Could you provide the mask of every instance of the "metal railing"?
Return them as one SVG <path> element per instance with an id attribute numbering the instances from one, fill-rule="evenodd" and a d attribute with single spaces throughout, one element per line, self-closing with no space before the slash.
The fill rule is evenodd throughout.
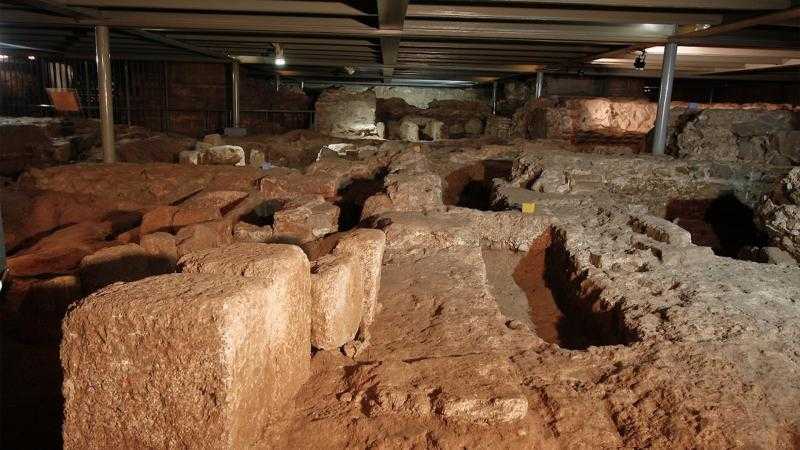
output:
<path id="1" fill-rule="evenodd" d="M 233 111 L 229 108 L 177 108 L 170 105 L 169 78 L 169 63 L 165 62 L 112 60 L 112 82 L 114 122 L 118 124 L 140 125 L 160 131 L 171 131 L 198 134 L 220 130 L 233 124 Z M 99 118 L 99 110 L 96 66 L 93 61 L 57 58 L 50 60 L 41 59 L 29 60 L 26 56 L 14 55 L 0 63 L 0 115 L 49 117 L 57 115 L 46 93 L 46 88 L 55 87 L 75 89 L 81 105 L 81 117 Z M 285 129 L 310 128 L 314 126 L 315 115 L 313 110 L 269 109 L 240 109 L 243 124 L 252 124 L 260 126 L 279 126 Z M 197 115 L 198 129 L 186 129 L 175 123 L 180 114 Z M 263 119 L 253 119 L 253 115 L 263 115 Z"/>

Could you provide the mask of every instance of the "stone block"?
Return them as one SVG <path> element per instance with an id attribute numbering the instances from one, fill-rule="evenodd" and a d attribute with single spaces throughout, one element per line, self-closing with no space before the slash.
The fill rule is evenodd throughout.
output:
<path id="1" fill-rule="evenodd" d="M 400 124 L 399 130 L 400 138 L 401 140 L 411 142 L 419 142 L 419 126 L 411 120 L 403 120 Z"/>
<path id="2" fill-rule="evenodd" d="M 159 206 L 149 211 L 143 216 L 139 234 L 144 235 L 160 231 L 173 232 L 185 226 L 210 221 L 221 219 L 222 216 L 218 208 L 212 207 L 203 207 Z"/>
<path id="3" fill-rule="evenodd" d="M 133 281 L 148 277 L 153 274 L 151 267 L 151 254 L 139 245 L 133 243 L 117 246 L 104 248 L 84 257 L 80 264 L 79 269 L 81 284 L 86 295 L 113 283 L 123 281 Z"/>
<path id="4" fill-rule="evenodd" d="M 655 216 L 645 215 L 639 216 L 631 216 L 629 219 L 629 226 L 638 233 L 644 234 L 657 241 L 677 246 L 685 247 L 692 244 L 692 238 L 690 232 L 667 220 Z"/>
<path id="5" fill-rule="evenodd" d="M 363 337 L 374 320 L 377 309 L 380 286 L 382 261 L 386 243 L 386 236 L 383 231 L 374 229 L 356 229 L 342 236 L 333 251 L 334 255 L 348 255 L 356 257 L 358 261 L 362 279 L 363 292 L 361 296 L 363 303 L 361 308 L 362 314 L 360 324 L 360 333 Z"/>
<path id="6" fill-rule="evenodd" d="M 198 165 L 200 162 L 200 152 L 196 150 L 184 150 L 179 153 L 179 163 L 189 165 Z"/>
<path id="7" fill-rule="evenodd" d="M 225 145 L 225 143 L 221 135 L 216 133 L 215 134 L 211 134 L 204 136 L 203 141 L 205 143 L 209 144 L 213 147 L 214 146 L 220 146 Z"/>
<path id="8" fill-rule="evenodd" d="M 285 208 L 275 213 L 273 226 L 275 238 L 283 242 L 298 243 L 307 242 L 337 231 L 340 212 L 338 207 L 325 201 L 320 195 L 302 196 L 287 204 Z"/>
<path id="9" fill-rule="evenodd" d="M 170 273 L 175 271 L 177 260 L 177 248 L 175 236 L 165 232 L 158 232 L 145 235 L 140 238 L 139 244 L 151 257 L 151 270 L 156 274 Z"/>
<path id="10" fill-rule="evenodd" d="M 281 409 L 307 377 L 309 346 L 302 330 L 308 325 L 308 315 L 299 312 L 296 303 L 304 291 L 303 278 L 290 270 L 273 272 L 270 277 L 248 278 L 237 276 L 202 274 L 169 274 L 109 287 L 80 301 L 69 313 L 64 323 L 61 356 L 64 373 L 63 389 L 64 405 L 63 442 L 66 449 L 135 448 L 167 448 L 176 447 L 233 449 L 253 447 L 273 414 Z"/>
<path id="11" fill-rule="evenodd" d="M 429 139 L 433 141 L 441 140 L 445 138 L 444 133 L 444 129 L 445 125 L 443 122 L 436 120 L 431 120 L 424 126 L 423 134 Z"/>
<path id="12" fill-rule="evenodd" d="M 248 164 L 252 167 L 261 168 L 266 161 L 266 158 L 263 151 L 252 149 L 254 150 L 250 150 L 248 161 Z"/>
<path id="13" fill-rule="evenodd" d="M 296 197 L 299 195 L 318 194 L 325 198 L 334 198 L 337 194 L 339 186 L 339 181 L 336 177 L 322 173 L 311 175 L 305 175 L 293 169 L 277 168 L 265 171 L 265 176 L 259 181 L 259 188 L 264 195 L 265 199 L 288 199 Z"/>
<path id="14" fill-rule="evenodd" d="M 410 175 L 402 174 L 394 174 L 388 175 L 385 179 L 386 192 L 393 203 L 394 208 L 401 211 L 416 210 L 439 207 L 443 205 L 442 194 L 442 180 L 438 175 L 430 173 L 425 174 L 414 174 Z"/>
<path id="15" fill-rule="evenodd" d="M 362 209 L 361 217 L 361 221 L 373 216 L 393 210 L 394 208 L 392 201 L 387 194 L 379 193 L 381 194 L 376 194 L 367 198 Z"/>
<path id="16" fill-rule="evenodd" d="M 274 232 L 272 226 L 268 225 L 260 226 L 244 222 L 239 222 L 234 225 L 233 233 L 235 242 L 266 243 L 272 238 Z"/>
<path id="17" fill-rule="evenodd" d="M 180 229 L 175 236 L 176 240 L 177 253 L 179 258 L 184 255 L 193 252 L 212 248 L 231 243 L 233 239 L 232 231 L 233 227 L 230 222 L 222 220 L 200 223 L 187 226 Z"/>
<path id="18" fill-rule="evenodd" d="M 192 196 L 180 204 L 181 209 L 217 209 L 223 215 L 229 211 L 233 206 L 247 197 L 248 193 L 243 191 L 221 190 L 214 190 L 212 191 L 202 191 Z"/>
<path id="19" fill-rule="evenodd" d="M 213 165 L 222 165 L 245 166 L 246 162 L 245 153 L 243 148 L 239 146 L 227 145 L 222 145 L 218 146 L 215 146 L 210 149 L 203 151 L 200 159 L 202 164 Z"/>
<path id="20" fill-rule="evenodd" d="M 359 327 L 362 315 L 363 295 L 364 291 L 360 263 L 356 256 L 349 254 L 325 255 L 313 264 L 311 278 L 311 345 L 316 348 L 326 350 L 335 349 L 354 339 Z"/>

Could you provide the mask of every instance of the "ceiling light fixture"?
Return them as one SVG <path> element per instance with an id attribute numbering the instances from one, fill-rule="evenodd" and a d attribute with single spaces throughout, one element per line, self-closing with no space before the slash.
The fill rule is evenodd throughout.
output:
<path id="1" fill-rule="evenodd" d="M 4 61 L 8 60 L 9 56 L 4 54 L 0 54 L 0 61 Z"/>
<path id="2" fill-rule="evenodd" d="M 32 61 L 36 59 L 37 58 L 33 55 L 29 55 L 27 58 L 27 59 Z"/>
<path id="3" fill-rule="evenodd" d="M 274 65 L 281 67 L 286 65 L 286 61 L 283 49 L 281 45 L 277 43 L 273 43 L 274 51 Z"/>

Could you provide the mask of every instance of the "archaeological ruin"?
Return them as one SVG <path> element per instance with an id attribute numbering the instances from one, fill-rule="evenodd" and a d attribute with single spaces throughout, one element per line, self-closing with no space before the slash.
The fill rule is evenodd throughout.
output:
<path id="1" fill-rule="evenodd" d="M 792 0 L 293 1 L 289 0 L 0 0 L 0 449 L 800 449 L 800 3 Z"/>

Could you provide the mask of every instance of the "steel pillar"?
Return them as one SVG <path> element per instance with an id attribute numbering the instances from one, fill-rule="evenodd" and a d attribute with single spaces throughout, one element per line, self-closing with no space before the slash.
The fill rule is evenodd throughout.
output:
<path id="1" fill-rule="evenodd" d="M 664 155 L 667 144 L 667 137 L 672 93 L 678 45 L 676 42 L 668 42 L 665 46 L 663 58 L 662 69 L 657 115 L 655 125 L 652 152 L 655 155 Z"/>
<path id="2" fill-rule="evenodd" d="M 5 279 L 6 269 L 5 238 L 2 219 L 2 215 L 0 212 L 0 293 L 2 290 Z"/>
<path id="3" fill-rule="evenodd" d="M 540 98 L 543 96 L 544 78 L 544 73 L 542 72 L 538 72 L 537 74 L 535 90 L 535 98 Z"/>
<path id="4" fill-rule="evenodd" d="M 240 125 L 240 81 L 239 62 L 237 61 L 232 63 L 231 71 L 232 89 L 232 118 L 233 122 L 232 126 L 237 129 Z"/>
<path id="5" fill-rule="evenodd" d="M 98 97 L 101 125 L 100 123 L 104 163 L 112 163 L 116 161 L 116 155 L 114 139 L 114 125 L 112 96 L 111 73 L 111 66 L 109 46 L 109 30 L 107 26 L 95 26 L 96 55 L 96 60 L 98 75 Z"/>

